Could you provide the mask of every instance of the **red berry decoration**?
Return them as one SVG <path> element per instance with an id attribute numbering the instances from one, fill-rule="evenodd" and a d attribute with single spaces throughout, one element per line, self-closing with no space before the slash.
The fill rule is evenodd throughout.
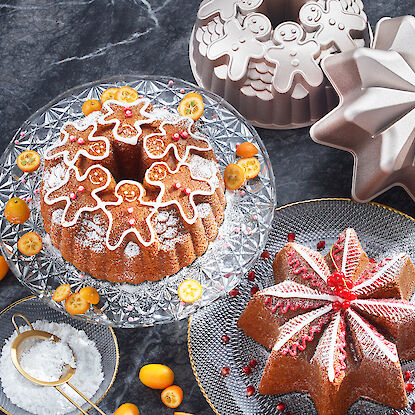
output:
<path id="1" fill-rule="evenodd" d="M 350 301 L 344 301 L 342 304 L 342 308 L 345 310 L 349 308 L 350 308 L 351 304 Z"/>
<path id="2" fill-rule="evenodd" d="M 411 375 L 411 373 L 408 369 L 404 374 L 404 378 L 406 381 L 410 379 Z"/>
<path id="3" fill-rule="evenodd" d="M 261 255 L 261 258 L 266 259 L 268 259 L 270 257 L 270 253 L 268 251 L 264 250 Z"/>
<path id="4" fill-rule="evenodd" d="M 234 297 L 238 295 L 239 294 L 239 290 L 237 289 L 231 289 L 233 290 L 229 291 L 229 295 Z"/>
<path id="5" fill-rule="evenodd" d="M 335 311 L 339 311 L 342 307 L 342 303 L 338 302 L 340 301 L 335 301 L 334 303 L 333 301 L 332 308 Z"/>
<path id="6" fill-rule="evenodd" d="M 408 392 L 413 392 L 415 388 L 414 386 L 415 385 L 411 383 L 407 383 L 405 386 L 405 390 Z"/>
<path id="7" fill-rule="evenodd" d="M 295 233 L 291 232 L 292 233 L 288 233 L 287 238 L 288 242 L 294 242 L 296 235 Z"/>
<path id="8" fill-rule="evenodd" d="M 249 281 L 253 281 L 255 280 L 255 276 L 256 276 L 254 271 L 252 270 L 250 271 L 249 271 L 248 275 L 248 279 Z"/>
<path id="9" fill-rule="evenodd" d="M 279 403 L 276 408 L 277 408 L 278 411 L 284 411 L 286 409 L 286 405 L 283 403 Z"/>
<path id="10" fill-rule="evenodd" d="M 255 285 L 251 287 L 250 291 L 251 295 L 253 295 L 257 292 L 259 291 L 259 287 L 256 285 Z"/>
<path id="11" fill-rule="evenodd" d="M 248 397 L 252 396 L 255 392 L 255 388 L 251 385 L 247 387 L 246 396 Z"/>
<path id="12" fill-rule="evenodd" d="M 415 411 L 415 402 L 411 404 L 411 409 Z"/>
<path id="13" fill-rule="evenodd" d="M 228 335 L 227 336 L 226 334 L 222 336 L 221 339 L 225 344 L 229 343 L 230 339 Z"/>
<path id="14" fill-rule="evenodd" d="M 227 376 L 230 372 L 230 368 L 228 367 L 223 367 L 220 373 L 222 374 L 220 375 Z"/>
<path id="15" fill-rule="evenodd" d="M 242 368 L 242 370 L 245 374 L 249 375 L 251 372 L 251 368 L 250 366 L 246 366 Z"/>
<path id="16" fill-rule="evenodd" d="M 249 365 L 250 367 L 254 368 L 256 367 L 258 363 L 256 359 L 254 359 L 254 358 L 250 360 Z"/>
<path id="17" fill-rule="evenodd" d="M 317 250 L 321 251 L 322 250 L 325 248 L 325 243 L 326 245 L 325 241 L 321 240 L 323 241 L 319 241 L 317 244 Z"/>

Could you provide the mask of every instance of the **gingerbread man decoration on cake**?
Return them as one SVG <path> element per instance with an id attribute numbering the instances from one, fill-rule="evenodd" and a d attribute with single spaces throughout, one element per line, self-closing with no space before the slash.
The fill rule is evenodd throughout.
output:
<path id="1" fill-rule="evenodd" d="M 166 156 L 170 149 L 172 149 L 178 161 L 185 161 L 192 150 L 197 151 L 208 151 L 212 149 L 208 141 L 202 136 L 194 134 L 191 130 L 193 123 L 190 119 L 185 121 L 181 120 L 176 123 L 162 123 L 159 128 L 160 133 L 156 133 L 145 136 L 143 140 L 144 149 L 151 158 L 157 159 L 161 159 Z"/>
<path id="2" fill-rule="evenodd" d="M 68 123 L 63 126 L 62 131 L 63 137 L 60 143 L 52 147 L 46 152 L 45 157 L 46 160 L 56 159 L 62 157 L 65 164 L 69 166 L 75 164 L 78 159 L 82 155 L 92 160 L 102 160 L 108 156 L 110 147 L 109 140 L 103 136 L 94 136 L 97 130 L 97 125 L 89 125 L 82 129 L 78 128 L 72 123 Z"/>
<path id="3" fill-rule="evenodd" d="M 105 114 L 101 122 L 103 125 L 114 124 L 113 131 L 114 138 L 127 144 L 136 145 L 142 133 L 141 125 L 150 124 L 156 121 L 149 111 L 152 109 L 149 99 L 139 99 L 133 103 L 124 105 L 117 101 L 111 100 L 105 101 L 102 110 Z"/>
<path id="4" fill-rule="evenodd" d="M 320 54 L 320 47 L 314 40 L 302 41 L 303 31 L 299 24 L 292 22 L 287 22 L 279 25 L 274 31 L 273 39 L 279 46 L 272 46 L 268 48 L 265 55 L 268 60 L 276 64 L 275 73 L 273 79 L 273 84 L 276 90 L 280 93 L 286 93 L 292 88 L 296 74 L 300 76 L 311 86 L 318 87 L 323 81 L 324 77 L 321 69 L 315 59 Z"/>
<path id="5" fill-rule="evenodd" d="M 206 19 L 218 13 L 223 20 L 228 20 L 236 15 L 236 10 L 238 10 L 244 15 L 257 10 L 262 4 L 264 0 L 205 0 L 201 6 L 198 12 L 198 19 Z"/>
<path id="6" fill-rule="evenodd" d="M 97 210 L 103 206 L 103 205 L 98 193 L 106 189 L 110 183 L 111 179 L 111 173 L 105 168 L 98 165 L 93 165 L 87 169 L 84 175 L 81 176 L 77 167 L 70 167 L 67 172 L 63 183 L 57 188 L 49 190 L 44 197 L 45 202 L 50 205 L 60 202 L 65 202 L 65 205 L 61 221 L 61 225 L 65 227 L 73 226 L 77 221 L 81 213 L 85 211 L 90 212 Z"/>
<path id="7" fill-rule="evenodd" d="M 145 185 L 151 188 L 161 188 L 160 192 L 157 198 L 157 202 L 161 208 L 171 205 L 176 205 L 181 215 L 186 222 L 190 224 L 194 223 L 198 217 L 196 206 L 194 198 L 197 196 L 211 196 L 214 192 L 214 188 L 208 180 L 200 179 L 195 179 L 191 174 L 191 170 L 187 164 L 179 164 L 175 171 L 171 170 L 165 162 L 154 163 L 146 173 L 145 178 Z"/>
<path id="8" fill-rule="evenodd" d="M 366 28 L 366 21 L 362 16 L 346 12 L 343 8 L 341 2 L 336 0 L 332 0 L 327 3 L 326 11 L 320 4 L 314 2 L 306 3 L 301 9 L 299 15 L 300 20 L 306 29 L 312 31 L 317 30 L 314 38 L 322 47 L 327 49 L 334 45 L 338 50 L 342 52 L 356 48 L 356 44 L 352 36 L 352 32 L 363 32 Z"/>
<path id="9" fill-rule="evenodd" d="M 252 13 L 245 18 L 242 26 L 236 18 L 225 22 L 224 29 L 225 36 L 210 44 L 207 51 L 207 58 L 214 60 L 227 56 L 228 58 L 228 77 L 233 81 L 240 81 L 246 74 L 250 59 L 259 59 L 263 57 L 265 52 L 263 41 L 269 37 L 272 29 L 271 23 L 267 17 L 261 14 L 256 13 Z"/>
<path id="10" fill-rule="evenodd" d="M 145 190 L 141 184 L 137 182 L 128 180 L 122 180 L 115 188 L 115 196 L 119 199 L 114 203 L 105 203 L 105 210 L 109 219 L 109 224 L 106 239 L 107 245 L 110 250 L 114 250 L 120 246 L 127 235 L 132 234 L 136 236 L 139 243 L 144 246 L 149 246 L 155 241 L 155 233 L 151 225 L 151 220 L 156 211 L 154 208 L 154 203 L 145 203 L 142 199 L 145 194 Z M 117 220 L 117 226 L 113 226 L 115 220 Z"/>

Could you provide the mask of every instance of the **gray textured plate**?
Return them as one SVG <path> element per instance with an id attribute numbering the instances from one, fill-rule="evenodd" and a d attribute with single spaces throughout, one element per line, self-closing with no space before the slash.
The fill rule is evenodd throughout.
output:
<path id="1" fill-rule="evenodd" d="M 278 403 L 284 402 L 287 407 L 286 413 L 297 415 L 316 415 L 312 400 L 305 394 L 290 394 L 282 396 L 263 396 L 256 393 L 250 397 L 246 397 L 246 389 L 250 384 L 257 388 L 269 354 L 265 348 L 248 337 L 236 327 L 236 322 L 251 297 L 250 288 L 257 283 L 260 289 L 273 285 L 272 260 L 277 252 L 286 244 L 288 232 L 295 232 L 296 236 L 295 241 L 315 249 L 318 241 L 326 240 L 326 249 L 321 253 L 326 254 L 341 232 L 348 227 L 354 227 L 363 246 L 369 256 L 376 259 L 385 257 L 395 252 L 406 252 L 415 260 L 415 219 L 385 206 L 374 204 L 359 204 L 346 199 L 321 199 L 292 204 L 277 209 L 267 244 L 265 249 L 271 253 L 270 259 L 259 259 L 254 268 L 256 280 L 250 283 L 246 278 L 240 283 L 238 296 L 225 298 L 195 314 L 189 322 L 188 341 L 189 352 L 193 370 L 197 381 L 204 395 L 216 414 L 227 415 L 274 415 L 280 413 L 276 408 Z M 360 400 L 349 409 L 349 414 L 389 414 L 398 413 L 386 407 L 368 401 Z M 258 361 L 258 365 L 250 375 L 245 375 L 241 370 L 254 356 Z M 413 415 L 413 411 L 409 408 L 415 397 L 413 392 L 408 398 L 410 403 L 406 411 L 400 411 L 399 414 Z M 232 369 L 227 377 L 220 375 L 220 370 L 226 366 Z M 220 338 L 226 333 L 230 338 L 230 342 L 225 345 Z M 404 369 L 410 368 L 405 364 Z"/>
<path id="2" fill-rule="evenodd" d="M 100 294 L 102 301 L 101 312 L 92 311 L 80 317 L 103 324 L 120 327 L 135 327 L 169 322 L 186 317 L 200 307 L 211 303 L 235 286 L 263 249 L 272 220 L 276 201 L 275 181 L 269 157 L 256 131 L 228 104 L 220 97 L 184 81 L 163 77 L 122 75 L 108 79 L 77 87 L 65 93 L 37 112 L 23 124 L 0 159 L 0 211 L 4 210 L 4 205 L 13 195 L 30 199 L 31 218 L 24 225 L 12 225 L 2 216 L 0 220 L 0 234 L 3 251 L 11 268 L 18 280 L 49 305 L 64 312 L 64 307 L 52 301 L 51 296 L 55 288 L 62 283 L 69 283 L 74 291 L 88 284 L 94 286 Z M 146 282 L 136 286 L 99 281 L 83 273 L 62 259 L 60 252 L 53 247 L 44 231 L 38 190 L 40 186 L 42 169 L 30 174 L 21 172 L 16 165 L 16 159 L 20 152 L 29 149 L 42 153 L 59 135 L 60 129 L 65 121 L 77 119 L 81 116 L 81 106 L 86 99 L 99 98 L 103 90 L 110 87 L 128 85 L 136 89 L 139 94 L 149 98 L 155 105 L 175 109 L 185 93 L 196 91 L 203 96 L 205 107 L 204 115 L 196 124 L 210 139 L 222 171 L 228 163 L 236 161 L 235 151 L 237 142 L 252 141 L 259 149 L 258 158 L 261 163 L 261 172 L 257 179 L 251 180 L 239 191 L 226 193 L 227 203 L 224 222 L 221 226 L 218 239 L 211 243 L 206 253 L 192 264 L 174 275 L 155 282 Z M 17 251 L 17 241 L 22 234 L 34 230 L 44 238 L 44 249 L 34 257 L 26 257 Z M 195 304 L 182 303 L 177 294 L 178 285 L 186 278 L 197 279 L 203 286 L 203 295 Z M 6 246 L 12 251 L 10 255 L 6 250 Z"/>

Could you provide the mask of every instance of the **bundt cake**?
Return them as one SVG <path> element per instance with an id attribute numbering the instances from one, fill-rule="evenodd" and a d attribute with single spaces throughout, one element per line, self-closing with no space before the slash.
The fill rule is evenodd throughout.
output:
<path id="1" fill-rule="evenodd" d="M 209 242 L 215 238 L 224 216 L 225 200 L 223 179 L 219 172 L 216 158 L 208 139 L 199 132 L 191 118 L 183 117 L 164 108 L 154 108 L 148 98 L 140 98 L 128 104 L 112 99 L 105 101 L 101 109 L 75 122 L 68 122 L 62 127 L 60 141 L 46 150 L 41 192 L 41 211 L 45 229 L 54 245 L 61 251 L 63 258 L 73 264 L 80 270 L 100 279 L 137 284 L 147 280 L 153 281 L 174 273 L 191 263 L 205 252 Z"/>
<path id="2" fill-rule="evenodd" d="M 238 320 L 238 326 L 249 336 L 271 351 L 258 389 L 261 394 L 269 395 L 309 391 L 319 415 L 344 415 L 357 399 L 364 397 L 397 409 L 404 409 L 407 404 L 406 389 L 399 360 L 415 359 L 415 306 L 407 301 L 412 294 L 415 282 L 415 268 L 407 254 L 396 254 L 377 263 L 366 256 L 353 229 L 348 229 L 342 233 L 325 259 L 320 253 L 295 243 L 289 243 L 277 254 L 273 264 L 277 284 L 255 294 Z"/>

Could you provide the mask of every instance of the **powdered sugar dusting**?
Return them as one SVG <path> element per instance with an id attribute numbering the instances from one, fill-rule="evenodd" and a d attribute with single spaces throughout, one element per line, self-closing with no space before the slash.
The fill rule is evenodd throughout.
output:
<path id="1" fill-rule="evenodd" d="M 205 218 L 211 214 L 213 213 L 211 206 L 209 203 L 202 203 L 198 205 L 197 204 L 197 209 L 199 217 L 201 218 Z"/>
<path id="2" fill-rule="evenodd" d="M 140 253 L 140 248 L 138 244 L 131 241 L 129 241 L 125 248 L 124 252 L 127 257 L 129 258 L 133 258 L 139 255 Z"/>
<path id="3" fill-rule="evenodd" d="M 97 216 L 100 217 L 100 215 L 94 215 L 93 220 L 88 219 L 86 218 L 82 219 L 81 224 L 80 230 L 75 239 L 77 243 L 86 248 L 90 248 L 93 252 L 97 253 L 101 253 L 105 251 L 105 240 L 107 229 L 102 219 L 98 219 Z M 101 224 L 97 224 L 98 221 Z"/>
<path id="4" fill-rule="evenodd" d="M 194 178 L 199 178 L 207 180 L 212 180 L 212 184 L 216 189 L 219 185 L 219 180 L 217 176 L 218 170 L 216 161 L 203 158 L 196 154 L 192 154 L 190 159 L 189 166 L 191 173 Z"/>
<path id="5" fill-rule="evenodd" d="M 67 169 L 64 163 L 60 163 L 51 167 L 44 171 L 43 178 L 43 187 L 45 191 L 59 187 L 64 184 L 64 179 Z"/>

